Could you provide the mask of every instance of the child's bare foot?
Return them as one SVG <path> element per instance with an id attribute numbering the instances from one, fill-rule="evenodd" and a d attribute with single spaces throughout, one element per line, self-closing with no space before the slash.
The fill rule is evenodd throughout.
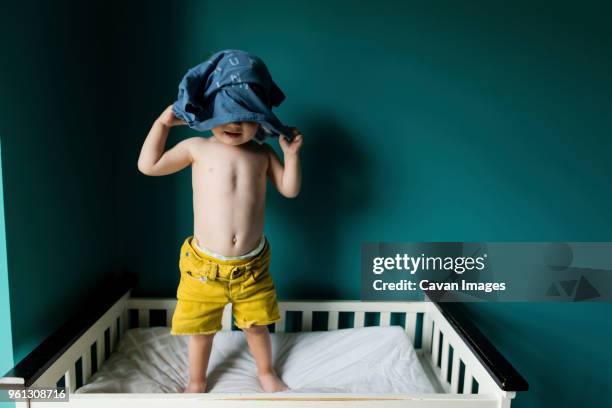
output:
<path id="1" fill-rule="evenodd" d="M 259 379 L 262 389 L 266 392 L 278 392 L 288 390 L 289 388 L 276 374 L 275 372 L 269 372 L 271 373 L 260 374 Z"/>
<path id="2" fill-rule="evenodd" d="M 189 381 L 189 382 L 183 392 L 186 393 L 202 393 L 206 391 L 206 381 L 202 382 L 195 382 Z"/>

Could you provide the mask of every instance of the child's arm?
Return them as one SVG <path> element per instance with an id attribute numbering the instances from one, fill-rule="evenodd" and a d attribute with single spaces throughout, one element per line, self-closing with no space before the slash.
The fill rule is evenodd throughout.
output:
<path id="1" fill-rule="evenodd" d="M 299 193 L 301 185 L 301 174 L 299 154 L 299 150 L 302 144 L 303 137 L 295 127 L 293 130 L 295 136 L 291 142 L 287 141 L 283 135 L 279 136 L 279 143 L 284 154 L 284 168 L 273 149 L 268 145 L 270 164 L 268 168 L 268 175 L 275 186 L 282 195 L 289 198 L 296 197 Z"/>
<path id="2" fill-rule="evenodd" d="M 164 152 L 169 129 L 174 126 L 186 123 L 173 115 L 171 104 L 164 111 L 155 121 L 150 130 L 143 144 L 138 161 L 138 170 L 144 174 L 151 176 L 162 176 L 176 172 L 188 166 L 192 161 L 191 149 L 194 143 L 194 138 L 184 140 L 178 143 L 172 148 Z"/>

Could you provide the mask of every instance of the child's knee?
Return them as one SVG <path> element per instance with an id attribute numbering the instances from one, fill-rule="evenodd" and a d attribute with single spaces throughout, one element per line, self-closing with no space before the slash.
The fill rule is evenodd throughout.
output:
<path id="1" fill-rule="evenodd" d="M 208 334 L 198 334 L 192 335 L 190 336 L 190 340 L 196 342 L 206 342 L 211 340 L 215 335 L 215 333 L 212 333 Z"/>
<path id="2" fill-rule="evenodd" d="M 245 333 L 246 334 L 263 334 L 268 332 L 268 327 L 265 325 L 252 325 L 249 327 L 242 328 L 242 329 Z"/>

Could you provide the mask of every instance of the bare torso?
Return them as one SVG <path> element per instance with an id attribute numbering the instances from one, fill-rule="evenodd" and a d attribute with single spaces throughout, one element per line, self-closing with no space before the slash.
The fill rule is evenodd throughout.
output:
<path id="1" fill-rule="evenodd" d="M 192 176 L 194 223 L 194 234 L 197 244 L 222 255 L 235 256 L 244 254 L 256 247 L 263 233 L 266 187 L 266 178 L 269 162 L 269 156 L 263 147 L 254 142 L 249 142 L 238 146 L 226 145 L 213 139 L 202 139 L 193 155 Z"/>

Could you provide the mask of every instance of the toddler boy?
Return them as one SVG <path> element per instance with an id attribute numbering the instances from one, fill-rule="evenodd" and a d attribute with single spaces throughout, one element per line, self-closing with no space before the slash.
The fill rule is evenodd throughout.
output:
<path id="1" fill-rule="evenodd" d="M 193 195 L 194 233 L 184 240 L 179 257 L 180 282 L 177 291 L 177 306 L 172 319 L 171 335 L 189 335 L 189 380 L 184 392 L 206 392 L 206 375 L 214 334 L 221 329 L 221 316 L 225 305 L 231 302 L 236 326 L 244 331 L 249 348 L 254 358 L 261 387 L 266 393 L 287 390 L 287 385 L 279 378 L 272 364 L 270 338 L 267 325 L 280 320 L 274 284 L 269 273 L 270 243 L 263 233 L 267 176 L 284 197 L 295 197 L 299 193 L 301 182 L 299 151 L 304 138 L 296 128 L 287 128 L 291 133 L 277 131 L 284 128 L 270 112 L 271 105 L 277 105 L 284 96 L 271 80 L 263 62 L 251 54 L 235 50 L 228 50 L 216 54 L 196 71 L 191 70 L 183 81 L 178 102 L 167 107 L 153 124 L 143 144 L 138 162 L 138 170 L 149 176 L 168 175 L 191 165 Z M 200 131 L 208 127 L 212 132 L 211 138 L 193 137 L 181 141 L 165 152 L 166 141 L 170 127 L 184 124 Z M 284 155 L 284 166 L 271 147 L 261 141 L 274 131 L 278 132 L 280 146 Z M 187 102 L 180 106 L 181 92 Z M 199 82 L 193 86 L 194 75 Z M 197 95 L 203 95 L 197 104 Z"/>

